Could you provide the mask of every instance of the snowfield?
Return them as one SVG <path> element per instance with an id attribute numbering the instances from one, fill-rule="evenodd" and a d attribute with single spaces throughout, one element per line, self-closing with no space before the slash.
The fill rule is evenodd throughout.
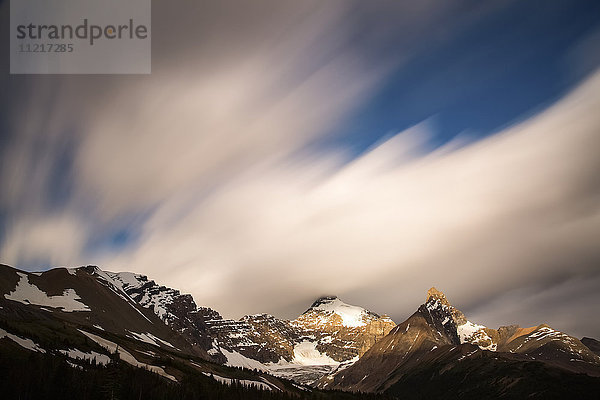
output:
<path id="1" fill-rule="evenodd" d="M 81 299 L 77 294 L 74 289 L 66 289 L 62 295 L 54 296 L 48 296 L 45 292 L 41 291 L 38 287 L 30 283 L 27 275 L 19 272 L 20 279 L 13 291 L 3 296 L 7 299 L 27 304 L 58 308 L 65 312 L 84 311 L 91 311 L 89 307 L 80 301 Z"/>
<path id="2" fill-rule="evenodd" d="M 257 369 L 261 371 L 267 371 L 267 367 L 259 361 L 249 358 L 237 352 L 233 351 L 231 352 L 225 349 L 220 349 L 223 355 L 227 358 L 227 362 L 224 364 L 228 366 L 241 367 L 251 369 Z"/>
<path id="3" fill-rule="evenodd" d="M 274 389 L 281 391 L 279 388 L 265 381 L 261 382 L 252 380 L 239 380 L 228 378 L 223 377 L 209 373 L 203 371 L 203 374 L 210 377 L 223 384 L 231 385 L 236 382 L 243 386 L 248 387 L 255 387 L 262 390 L 268 390 L 272 391 Z"/>
<path id="4" fill-rule="evenodd" d="M 5 337 L 10 339 L 22 347 L 32 351 L 46 353 L 46 351 L 37 344 L 30 339 L 26 338 L 22 338 L 16 335 L 9 333 L 0 327 L 0 339 L 5 338 Z"/>
<path id="5" fill-rule="evenodd" d="M 89 361 L 95 359 L 97 364 L 106 365 L 110 363 L 110 357 L 104 354 L 99 353 L 92 351 L 86 353 L 80 350 L 76 349 L 69 349 L 67 350 L 59 350 L 60 353 L 66 355 L 70 358 L 75 360 L 79 359 Z"/>
<path id="6" fill-rule="evenodd" d="M 228 350 L 221 348 L 220 351 L 228 359 L 225 365 L 259 370 L 280 377 L 294 380 L 303 384 L 310 384 L 336 369 L 341 364 L 328 356 L 319 352 L 316 348 L 316 343 L 305 340 L 296 345 L 294 349 L 294 356 L 293 360 L 289 362 L 282 359 L 277 363 L 272 363 L 264 364 L 258 361 L 248 358 L 237 352 Z M 351 364 L 359 358 L 357 357 L 347 364 Z"/>
<path id="7" fill-rule="evenodd" d="M 160 347 L 160 343 L 171 348 L 178 350 L 177 348 L 170 343 L 150 333 L 139 333 L 128 331 L 130 334 L 128 336 L 137 340 L 150 344 Z"/>
<path id="8" fill-rule="evenodd" d="M 323 365 L 327 365 L 336 366 L 340 364 L 325 354 L 319 352 L 316 348 L 316 342 L 303 341 L 294 347 L 294 358 L 292 364 L 304 365 L 308 366 Z"/>

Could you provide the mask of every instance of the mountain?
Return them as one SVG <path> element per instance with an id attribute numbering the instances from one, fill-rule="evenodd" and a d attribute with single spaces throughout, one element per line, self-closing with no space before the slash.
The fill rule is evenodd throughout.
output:
<path id="1" fill-rule="evenodd" d="M 390 318 L 344 302 L 335 296 L 320 297 L 301 315 L 290 322 L 267 314 L 248 315 L 238 320 L 226 319 L 215 310 L 197 305 L 191 295 L 161 285 L 143 275 L 124 272 L 114 273 L 92 266 L 71 269 L 59 268 L 40 273 L 29 273 L 0 264 L 0 389 L 6 398 L 107 398 L 105 390 L 118 391 L 120 398 L 194 398 L 203 393 L 209 398 L 448 398 L 562 398 L 566 397 L 593 398 L 600 384 L 600 360 L 597 341 L 591 338 L 577 339 L 543 324 L 528 328 L 511 325 L 493 329 L 471 322 L 436 288 L 429 289 L 425 302 L 405 321 L 397 326 Z M 74 393 L 60 392 L 66 384 L 76 389 Z"/>
<path id="2" fill-rule="evenodd" d="M 328 325 L 329 331 L 317 332 L 308 314 L 296 321 L 281 320 L 266 314 L 246 316 L 238 321 L 224 318 L 216 311 L 205 307 L 198 307 L 191 295 L 160 285 L 143 275 L 126 272 L 113 273 L 94 266 L 67 269 L 59 268 L 40 273 L 28 273 L 0 264 L 0 340 L 0 344 L 13 348 L 15 342 L 30 351 L 40 349 L 41 353 L 65 356 L 75 365 L 75 358 L 109 360 L 110 352 L 119 351 L 123 359 L 135 366 L 148 369 L 175 382 L 185 375 L 180 368 L 166 367 L 160 364 L 167 358 L 172 365 L 174 358 L 188 367 L 190 357 L 202 373 L 213 373 L 214 367 L 204 367 L 206 362 L 261 371 L 260 377 L 277 375 L 286 378 L 292 378 L 301 383 L 311 383 L 338 366 L 341 362 L 356 359 L 362 348 L 387 333 L 374 328 L 379 316 L 361 308 L 354 307 L 365 315 L 365 321 L 347 328 L 334 311 L 325 312 L 332 320 Z M 388 331 L 394 326 L 390 319 L 384 320 Z M 229 372 L 221 372 L 219 376 L 226 379 Z M 340 303 L 342 308 L 353 307 Z M 339 325 L 341 332 L 333 330 Z M 328 357 L 328 352 L 338 360 Z M 349 347 L 342 351 L 341 345 Z"/>
<path id="3" fill-rule="evenodd" d="M 537 383 L 551 381 L 557 374 L 579 382 L 573 385 L 598 385 L 600 381 L 600 358 L 579 340 L 542 324 L 531 328 L 524 328 L 514 325 L 491 329 L 467 320 L 462 312 L 452 306 L 442 292 L 431 287 L 425 301 L 408 319 L 397 326 L 385 337 L 377 342 L 355 363 L 320 380 L 318 387 L 367 392 L 381 392 L 417 398 L 425 398 L 444 394 L 455 397 L 515 395 Z M 451 385 L 445 381 L 451 376 L 465 384 Z M 446 388 L 438 393 L 429 389 L 441 387 Z M 449 394 L 447 388 L 456 386 L 456 391 Z M 468 374 L 469 382 L 465 382 L 464 374 Z M 579 379 L 581 374 L 585 374 L 585 378 Z"/>

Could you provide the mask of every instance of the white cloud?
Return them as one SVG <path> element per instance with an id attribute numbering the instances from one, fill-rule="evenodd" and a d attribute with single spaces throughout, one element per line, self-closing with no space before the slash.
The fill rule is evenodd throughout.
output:
<path id="1" fill-rule="evenodd" d="M 46 262 L 54 266 L 68 265 L 81 262 L 81 253 L 84 246 L 88 227 L 86 223 L 69 213 L 58 215 L 39 215 L 21 219 L 12 225 L 7 238 L 2 245 L 2 261 L 7 262 L 14 260 L 27 260 L 33 263 L 40 263 L 36 267 L 46 266 Z"/>
<path id="2" fill-rule="evenodd" d="M 427 126 L 415 127 L 412 131 L 399 134 L 354 161 L 334 168 L 329 154 L 263 163 L 248 170 L 212 192 L 176 222 L 157 216 L 148 220 L 140 246 L 110 261 L 108 265 L 128 266 L 193 293 L 200 303 L 212 305 L 230 315 L 263 311 L 282 311 L 298 307 L 309 298 L 322 293 L 349 294 L 379 311 L 406 316 L 432 284 L 446 291 L 459 304 L 471 304 L 490 295 L 554 278 L 558 274 L 583 274 L 593 272 L 598 258 L 596 238 L 600 233 L 599 189 L 593 185 L 598 165 L 596 153 L 600 140 L 600 119 L 595 111 L 599 105 L 600 76 L 595 76 L 574 93 L 540 115 L 486 139 L 449 151 L 445 149 L 423 156 L 406 158 L 418 148 L 419 138 L 427 134 Z"/>

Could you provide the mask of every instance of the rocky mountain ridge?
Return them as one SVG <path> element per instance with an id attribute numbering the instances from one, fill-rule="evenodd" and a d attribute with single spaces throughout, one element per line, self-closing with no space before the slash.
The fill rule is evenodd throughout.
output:
<path id="1" fill-rule="evenodd" d="M 125 272 L 117 273 L 106 272 L 94 267 L 87 267 L 97 276 L 116 286 L 144 308 L 149 308 L 168 325 L 185 336 L 190 342 L 203 348 L 217 361 L 236 364 L 235 354 L 266 364 L 273 363 L 293 363 L 302 357 L 301 363 L 308 363 L 310 357 L 324 358 L 328 357 L 335 363 L 347 362 L 358 358 L 374 343 L 388 333 L 396 325 L 388 316 L 383 317 L 363 308 L 346 304 L 334 296 L 317 299 L 306 311 L 293 321 L 282 320 L 267 314 L 249 315 L 237 320 L 225 319 L 215 310 L 197 306 L 191 295 L 181 293 L 177 290 L 158 285 L 143 275 Z M 318 353 L 308 354 L 299 355 L 297 346 L 306 348 L 308 343 Z"/>
<path id="2" fill-rule="evenodd" d="M 336 297 L 320 298 L 294 321 L 280 319 L 268 314 L 249 315 L 237 320 L 223 318 L 217 311 L 197 305 L 191 295 L 158 284 L 144 275 L 125 272 L 116 273 L 102 270 L 94 265 L 71 269 L 60 268 L 37 275 L 29 274 L 33 279 L 42 281 L 53 274 L 69 278 L 62 281 L 77 280 L 93 280 L 110 291 L 136 311 L 141 318 L 150 321 L 147 316 L 153 315 L 178 334 L 195 353 L 217 363 L 263 370 L 272 370 L 277 374 L 302 375 L 303 370 L 311 369 L 311 376 L 315 379 L 335 368 L 341 363 L 352 363 L 374 343 L 388 333 L 396 324 L 388 317 L 378 315 L 362 308 L 346 304 Z M 161 338 L 157 332 L 147 327 L 143 329 L 111 330 L 135 338 L 151 335 Z M 127 322 L 95 323 L 98 328 L 105 329 L 103 325 L 119 325 Z"/>

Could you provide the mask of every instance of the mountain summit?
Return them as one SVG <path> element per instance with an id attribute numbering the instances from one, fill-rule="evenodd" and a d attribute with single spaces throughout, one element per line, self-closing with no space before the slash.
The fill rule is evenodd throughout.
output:
<path id="1" fill-rule="evenodd" d="M 475 344 L 483 349 L 490 350 L 496 350 L 497 344 L 490 336 L 491 334 L 485 326 L 475 324 L 467 320 L 463 313 L 459 310 L 452 306 L 443 293 L 433 287 L 428 291 L 426 303 L 419 309 L 431 325 L 433 325 L 438 332 L 443 332 L 449 339 L 453 343 L 468 343 Z"/>
<path id="2" fill-rule="evenodd" d="M 346 362 L 355 360 L 363 354 L 377 341 L 389 333 L 394 328 L 395 324 L 388 316 L 381 316 L 362 307 L 347 304 L 336 296 L 327 296 L 317 299 L 305 312 L 291 323 L 303 331 L 306 338 L 314 338 L 316 350 L 339 362 Z"/>
<path id="3" fill-rule="evenodd" d="M 339 325 L 350 328 L 353 328 L 367 325 L 371 321 L 379 319 L 380 316 L 372 312 L 361 307 L 349 305 L 340 300 L 337 296 L 326 296 L 318 299 L 313 303 L 309 309 L 302 314 L 297 320 L 312 320 L 311 323 L 322 324 L 330 324 Z"/>
<path id="4" fill-rule="evenodd" d="M 429 302 L 430 300 L 439 301 L 443 304 L 447 305 L 448 306 L 450 305 L 444 293 L 440 291 L 434 287 L 431 287 L 428 291 L 427 293 L 426 302 Z"/>

